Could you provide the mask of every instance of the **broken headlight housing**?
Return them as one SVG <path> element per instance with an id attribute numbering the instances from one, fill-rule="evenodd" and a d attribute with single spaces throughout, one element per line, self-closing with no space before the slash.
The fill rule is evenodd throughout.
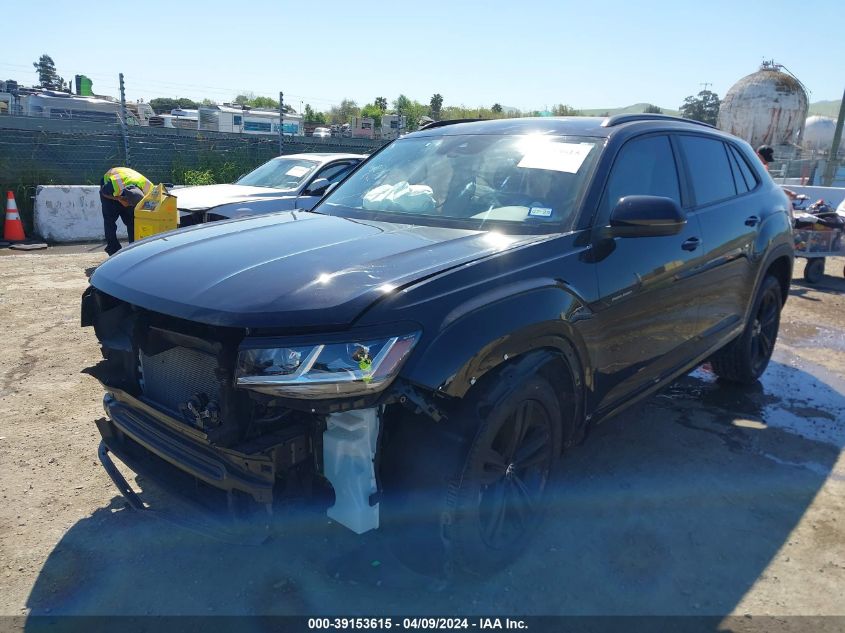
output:
<path id="1" fill-rule="evenodd" d="M 370 340 L 309 345 L 242 348 L 239 352 L 235 376 L 237 386 L 272 395 L 291 398 L 324 399 L 375 393 L 386 388 L 396 376 L 418 339 L 418 333 Z"/>

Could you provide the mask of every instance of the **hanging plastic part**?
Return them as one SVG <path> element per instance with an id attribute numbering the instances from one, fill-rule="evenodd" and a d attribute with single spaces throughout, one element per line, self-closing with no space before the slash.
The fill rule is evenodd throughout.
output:
<path id="1" fill-rule="evenodd" d="M 399 402 L 417 414 L 425 414 L 436 422 L 438 422 L 448 417 L 442 411 L 435 406 L 429 403 L 425 397 L 417 390 L 408 384 L 404 383 L 397 383 L 394 389 L 399 396 Z"/>
<path id="2" fill-rule="evenodd" d="M 379 416 L 376 407 L 332 414 L 327 417 L 327 427 L 323 435 L 324 474 L 334 488 L 336 503 L 327 510 L 328 517 L 359 534 L 379 527 L 379 503 L 371 505 L 370 499 L 378 492 L 374 465 L 379 429 Z"/>

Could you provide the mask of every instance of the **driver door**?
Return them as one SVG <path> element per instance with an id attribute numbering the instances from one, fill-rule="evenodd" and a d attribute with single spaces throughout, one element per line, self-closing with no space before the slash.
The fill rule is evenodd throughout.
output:
<path id="1" fill-rule="evenodd" d="M 594 360 L 601 394 L 600 409 L 612 409 L 626 399 L 660 381 L 678 365 L 686 361 L 697 321 L 699 303 L 691 283 L 699 252 L 700 231 L 697 218 L 692 214 L 678 235 L 641 237 L 615 237 L 595 240 L 592 248 L 599 288 L 595 338 L 591 345 L 597 352 Z M 600 206 L 596 227 L 608 226 L 611 212 L 620 198 L 630 195 L 648 195 L 668 197 L 681 204 L 681 186 L 673 146 L 667 134 L 634 138 L 625 144 L 615 158 Z"/>

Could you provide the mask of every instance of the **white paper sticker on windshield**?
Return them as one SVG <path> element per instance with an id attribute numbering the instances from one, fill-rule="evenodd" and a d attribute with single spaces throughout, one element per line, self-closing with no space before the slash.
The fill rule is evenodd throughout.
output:
<path id="1" fill-rule="evenodd" d="M 576 174 L 593 147 L 593 143 L 575 143 L 541 142 L 528 149 L 517 166 L 524 168 L 550 170 Z"/>
<path id="2" fill-rule="evenodd" d="M 529 216 L 540 217 L 551 217 L 553 212 L 552 208 L 540 207 L 530 207 L 528 214 Z"/>
<path id="3" fill-rule="evenodd" d="M 304 166 L 294 166 L 289 169 L 285 174 L 294 177 L 300 177 L 306 174 L 309 170 L 309 168 Z"/>

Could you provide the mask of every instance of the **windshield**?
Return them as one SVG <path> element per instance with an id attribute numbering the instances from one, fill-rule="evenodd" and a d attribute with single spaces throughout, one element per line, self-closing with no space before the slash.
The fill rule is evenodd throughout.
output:
<path id="1" fill-rule="evenodd" d="M 265 187 L 286 190 L 296 190 L 314 171 L 320 163 L 305 159 L 279 157 L 269 161 L 239 179 L 235 184 L 259 187 Z"/>
<path id="2" fill-rule="evenodd" d="M 515 232 L 552 232 L 571 221 L 599 152 L 597 146 L 602 139 L 575 137 L 553 137 L 546 135 L 455 135 L 438 137 L 414 137 L 398 140 L 367 162 L 332 193 L 319 208 L 320 212 L 382 220 L 484 229 L 494 228 Z"/>

